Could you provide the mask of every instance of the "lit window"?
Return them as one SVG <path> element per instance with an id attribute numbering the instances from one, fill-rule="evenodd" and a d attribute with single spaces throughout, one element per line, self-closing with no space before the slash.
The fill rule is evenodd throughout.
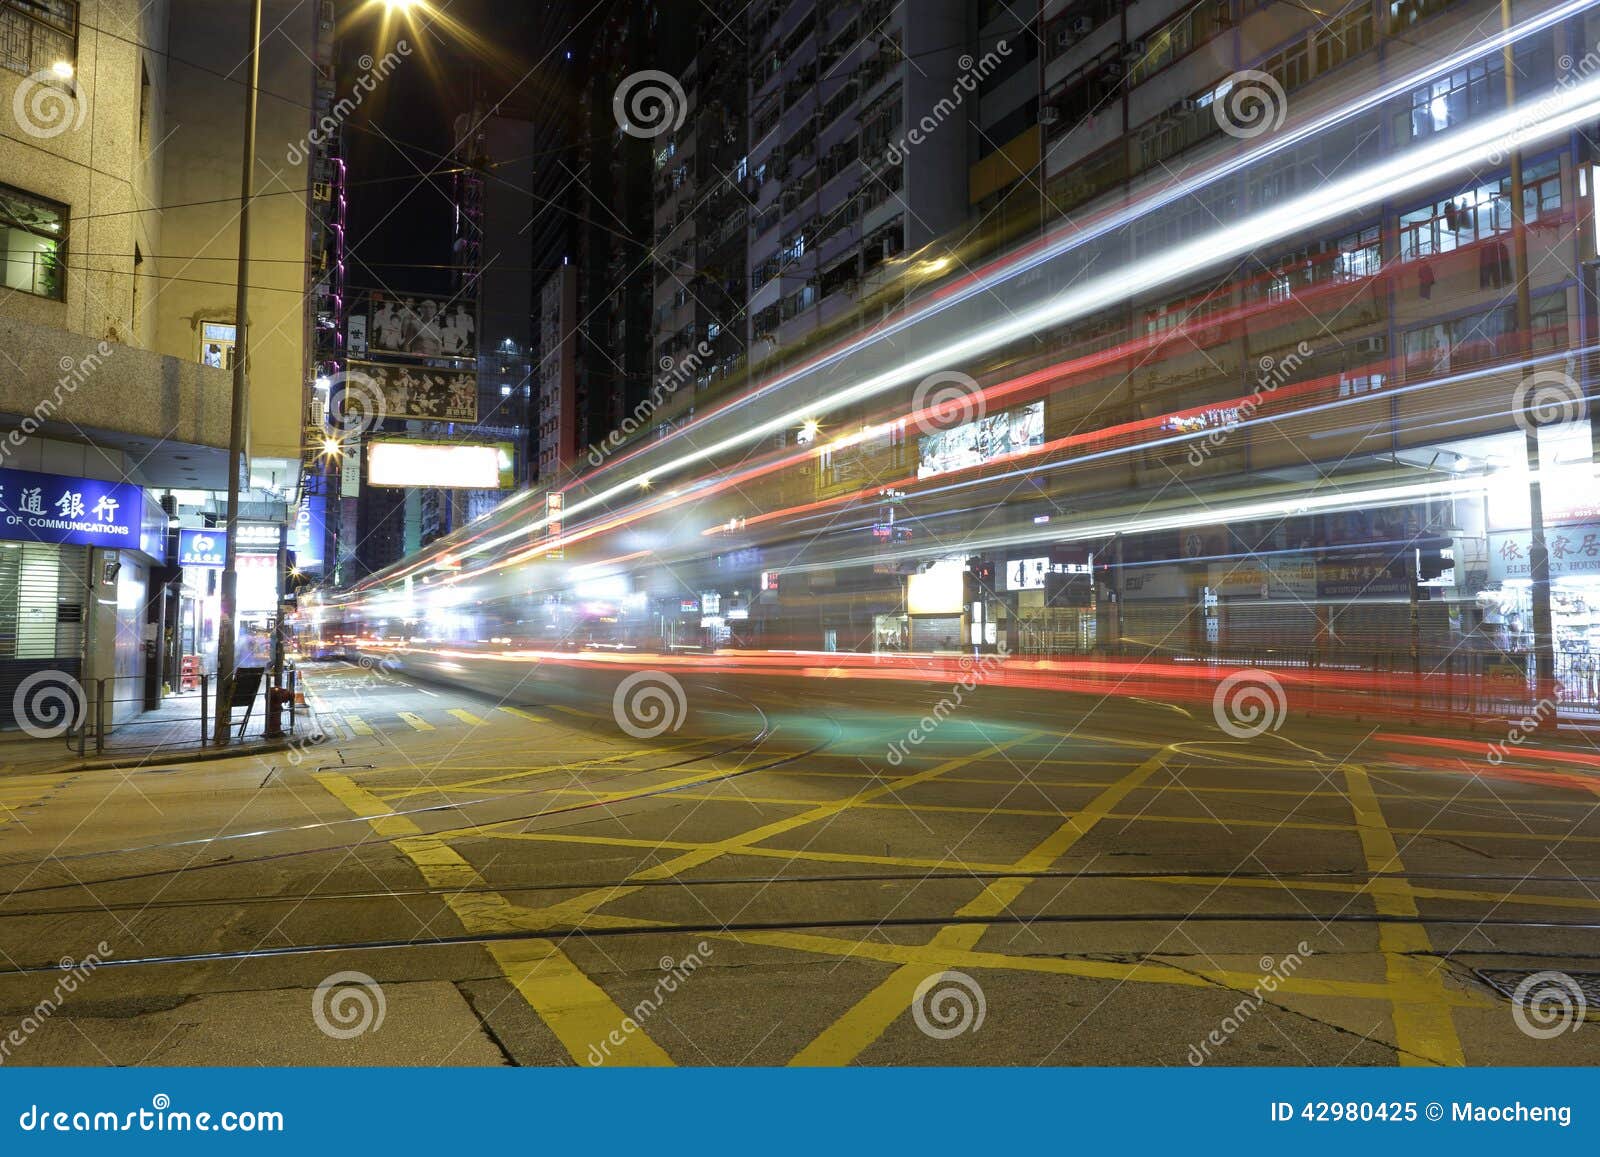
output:
<path id="1" fill-rule="evenodd" d="M 0 274 L 0 283 L 6 288 L 57 300 L 64 300 L 64 265 L 67 212 L 66 206 L 43 200 L 0 185 Z"/>

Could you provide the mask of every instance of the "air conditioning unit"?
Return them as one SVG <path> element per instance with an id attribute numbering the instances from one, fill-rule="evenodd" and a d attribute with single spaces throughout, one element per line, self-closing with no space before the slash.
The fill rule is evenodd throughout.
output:
<path id="1" fill-rule="evenodd" d="M 1174 102 L 1168 109 L 1169 114 L 1173 116 L 1183 116 L 1194 112 L 1197 107 L 1197 102 L 1191 98 L 1183 98 Z"/>
<path id="2" fill-rule="evenodd" d="M 1359 355 L 1383 355 L 1386 351 L 1386 336 L 1377 335 L 1359 338 L 1354 343 L 1355 352 Z"/>
<path id="3" fill-rule="evenodd" d="M 1053 125 L 1059 122 L 1061 117 L 1060 110 L 1054 106 L 1046 105 L 1039 109 L 1039 122 L 1043 125 Z"/>
<path id="4" fill-rule="evenodd" d="M 1145 40 L 1141 39 L 1136 39 L 1128 42 L 1125 55 L 1131 60 L 1137 60 L 1145 56 L 1147 51 L 1147 44 Z"/>
<path id="5" fill-rule="evenodd" d="M 1078 16 L 1069 21 L 1068 28 L 1072 35 L 1081 37 L 1090 33 L 1094 27 L 1094 20 L 1088 16 Z"/>
<path id="6" fill-rule="evenodd" d="M 1065 49 L 1071 46 L 1076 38 L 1073 32 L 1067 28 L 1063 28 L 1057 31 L 1055 38 L 1055 46 L 1059 49 Z"/>
<path id="7" fill-rule="evenodd" d="M 313 196 L 316 201 L 330 201 L 332 198 L 332 186 L 330 182 L 317 181 L 313 183 Z"/>

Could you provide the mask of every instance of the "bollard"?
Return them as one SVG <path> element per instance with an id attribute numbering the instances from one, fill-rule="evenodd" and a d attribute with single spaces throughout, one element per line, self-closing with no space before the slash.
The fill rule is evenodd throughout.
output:
<path id="1" fill-rule="evenodd" d="M 97 754 L 105 752 L 105 677 L 96 681 L 95 724 Z"/>

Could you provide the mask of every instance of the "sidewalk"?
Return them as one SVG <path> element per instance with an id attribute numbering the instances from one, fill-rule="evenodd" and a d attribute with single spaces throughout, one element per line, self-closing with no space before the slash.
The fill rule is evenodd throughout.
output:
<path id="1" fill-rule="evenodd" d="M 244 709 L 234 709 L 233 739 L 225 748 L 203 742 L 211 730 L 215 719 L 201 719 L 202 697 L 198 691 L 167 695 L 158 709 L 140 712 L 112 725 L 101 749 L 97 749 L 95 735 L 84 736 L 81 756 L 77 732 L 41 739 L 19 731 L 0 732 L 0 774 L 79 770 L 168 762 L 180 762 L 242 755 L 285 748 L 296 739 L 321 732 L 309 707 L 297 707 L 292 734 L 287 711 L 283 717 L 284 736 L 270 739 L 264 735 L 265 719 L 263 703 L 258 699 L 241 739 L 239 725 L 244 719 Z M 214 714 L 215 700 L 207 700 L 207 706 Z"/>

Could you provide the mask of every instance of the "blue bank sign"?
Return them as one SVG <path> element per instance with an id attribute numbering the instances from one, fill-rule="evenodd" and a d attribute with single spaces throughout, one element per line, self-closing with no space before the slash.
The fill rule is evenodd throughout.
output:
<path id="1" fill-rule="evenodd" d="M 0 538 L 113 548 L 139 549 L 144 508 L 143 490 L 137 485 L 71 477 L 11 469 L 0 469 Z"/>
<path id="2" fill-rule="evenodd" d="M 227 534 L 226 530 L 204 529 L 180 529 L 179 534 L 179 566 L 224 567 Z"/>

